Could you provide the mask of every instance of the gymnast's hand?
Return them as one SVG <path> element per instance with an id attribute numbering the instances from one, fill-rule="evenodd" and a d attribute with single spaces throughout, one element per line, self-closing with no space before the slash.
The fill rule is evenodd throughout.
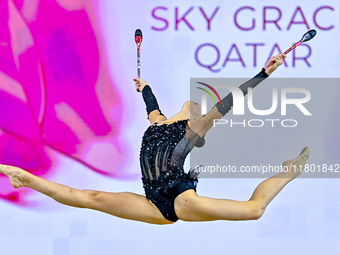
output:
<path id="1" fill-rule="evenodd" d="M 266 70 L 266 73 L 269 75 L 275 71 L 279 66 L 283 64 L 283 62 L 286 57 L 286 55 L 282 53 L 280 54 L 279 54 L 270 58 L 267 63 L 266 65 L 270 64 L 273 60 L 275 63 Z"/>
<path id="2" fill-rule="evenodd" d="M 135 81 L 136 89 L 138 92 L 142 92 L 142 91 L 146 84 L 147 85 L 148 85 L 146 81 L 142 79 L 136 78 L 132 79 Z"/>

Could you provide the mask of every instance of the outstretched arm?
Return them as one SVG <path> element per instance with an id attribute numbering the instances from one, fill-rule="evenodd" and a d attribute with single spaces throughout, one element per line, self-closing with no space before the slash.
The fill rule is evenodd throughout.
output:
<path id="1" fill-rule="evenodd" d="M 134 80 L 136 84 L 136 89 L 140 92 L 142 93 L 143 98 L 146 105 L 146 110 L 148 115 L 148 119 L 149 119 L 151 124 L 153 124 L 158 121 L 165 120 L 166 118 L 162 113 L 159 107 L 157 100 L 152 91 L 150 86 L 148 85 L 147 84 L 145 80 L 136 78 Z"/>
<path id="2" fill-rule="evenodd" d="M 209 129 L 213 126 L 214 120 L 222 118 L 225 114 L 229 112 L 233 105 L 233 97 L 230 92 L 227 96 L 222 99 L 222 106 L 219 101 L 204 117 L 189 121 L 189 125 L 192 131 L 202 137 L 206 134 Z M 273 57 L 268 60 L 267 64 L 273 61 L 276 62 L 266 70 L 263 68 L 260 73 L 259 73 L 254 77 L 248 81 L 243 84 L 239 87 L 242 91 L 244 95 L 246 95 L 249 87 L 253 88 L 257 86 L 261 82 L 265 79 L 281 65 L 286 57 L 283 53 Z"/>

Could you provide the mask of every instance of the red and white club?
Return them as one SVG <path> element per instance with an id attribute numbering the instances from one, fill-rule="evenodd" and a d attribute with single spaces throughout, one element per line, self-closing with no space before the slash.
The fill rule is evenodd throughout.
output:
<path id="1" fill-rule="evenodd" d="M 137 47 L 137 70 L 138 78 L 140 78 L 140 48 L 143 38 L 142 31 L 140 29 L 136 29 L 135 34 L 135 40 Z M 137 91 L 139 91 L 138 88 Z"/>
<path id="2" fill-rule="evenodd" d="M 313 30 L 310 30 L 303 35 L 301 40 L 296 43 L 291 47 L 282 54 L 284 54 L 286 55 L 298 46 L 304 42 L 306 42 L 310 40 L 315 37 L 316 33 L 316 30 L 312 29 Z M 276 62 L 272 61 L 272 62 L 263 68 L 266 70 Z"/>

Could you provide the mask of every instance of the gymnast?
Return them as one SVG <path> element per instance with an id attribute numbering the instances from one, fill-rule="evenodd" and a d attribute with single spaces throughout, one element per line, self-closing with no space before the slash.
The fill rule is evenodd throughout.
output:
<path id="1" fill-rule="evenodd" d="M 151 124 L 145 132 L 142 141 L 140 156 L 140 161 L 143 185 L 146 196 L 127 192 L 114 193 L 89 190 L 79 190 L 49 181 L 33 175 L 23 169 L 12 166 L 0 165 L 0 172 L 10 177 L 11 184 L 15 188 L 27 187 L 44 194 L 63 204 L 75 207 L 92 209 L 104 212 L 122 218 L 154 224 L 170 224 L 175 222 L 179 219 L 185 221 L 243 220 L 252 220 L 259 219 L 272 199 L 292 180 L 301 173 L 309 156 L 309 149 L 307 146 L 296 159 L 282 163 L 286 170 L 260 183 L 248 201 L 238 201 L 223 199 L 215 199 L 196 195 L 197 174 L 194 170 L 186 173 L 183 168 L 185 158 L 194 147 L 201 147 L 204 143 L 204 136 L 213 125 L 214 119 L 221 119 L 231 108 L 233 104 L 231 93 L 222 99 L 222 105 L 218 102 L 206 115 L 202 116 L 200 105 L 191 101 L 185 102 L 180 112 L 167 120 L 162 113 L 149 85 L 143 79 L 134 79 L 137 88 L 142 94 Z M 267 69 L 263 69 L 256 76 L 239 87 L 246 95 L 248 86 L 253 88 L 266 78 L 280 66 L 285 58 L 285 54 L 280 54 L 269 59 L 268 63 L 274 61 L 275 63 Z"/>

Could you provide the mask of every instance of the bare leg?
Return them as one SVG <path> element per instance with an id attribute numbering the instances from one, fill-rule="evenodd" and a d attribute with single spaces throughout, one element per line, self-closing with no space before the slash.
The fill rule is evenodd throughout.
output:
<path id="1" fill-rule="evenodd" d="M 19 168 L 10 166 L 6 166 L 5 170 L 7 174 L 17 179 L 25 187 L 31 188 L 52 198 L 58 202 L 69 206 L 92 209 L 100 211 L 122 218 L 139 221 L 156 224 L 169 224 L 174 222 L 166 220 L 155 206 L 148 201 L 144 196 L 132 193 L 125 192 L 119 193 L 112 193 L 89 190 L 79 190 L 49 181 L 33 175 Z M 9 179 L 14 188 L 21 188 L 20 184 L 12 178 Z M 0 164 L 0 171 L 4 166 Z"/>
<path id="2" fill-rule="evenodd" d="M 238 201 L 222 199 L 215 199 L 198 196 L 193 190 L 189 190 L 179 195 L 175 201 L 175 210 L 178 217 L 183 220 L 188 221 L 200 221 L 223 220 L 248 220 L 257 219 L 261 217 L 266 207 L 272 200 L 283 188 L 287 184 L 301 173 L 298 167 L 303 168 L 309 155 L 309 149 L 305 148 L 297 159 L 288 161 L 282 164 L 288 167 L 286 172 L 281 173 L 273 177 L 266 180 L 258 185 L 249 201 Z"/>

